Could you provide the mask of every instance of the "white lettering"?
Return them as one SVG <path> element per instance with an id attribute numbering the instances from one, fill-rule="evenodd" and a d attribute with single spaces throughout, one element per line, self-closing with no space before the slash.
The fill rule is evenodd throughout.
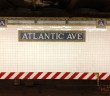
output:
<path id="1" fill-rule="evenodd" d="M 23 39 L 28 39 L 27 34 L 25 32 L 22 38 Z"/>
<path id="2" fill-rule="evenodd" d="M 45 39 L 50 39 L 50 34 L 49 33 L 45 33 L 45 35 L 44 33 Z"/>
<path id="3" fill-rule="evenodd" d="M 6 24 L 2 21 L 0 21 L 0 25 L 3 26 Z"/>
<path id="4" fill-rule="evenodd" d="M 78 36 L 78 38 L 79 40 L 83 39 L 83 33 L 79 33 Z"/>
<path id="5" fill-rule="evenodd" d="M 56 39 L 63 39 L 64 38 L 64 34 L 62 33 L 58 34 L 57 32 L 56 34 Z M 62 34 L 62 38 L 61 36 Z"/>
<path id="6" fill-rule="evenodd" d="M 75 39 L 77 35 L 78 34 L 72 34 L 72 38 Z"/>
<path id="7" fill-rule="evenodd" d="M 54 38 L 55 33 L 51 33 L 52 37 L 53 40 Z"/>
<path id="8" fill-rule="evenodd" d="M 68 39 L 72 39 L 72 35 L 70 33 L 67 38 Z"/>
<path id="9" fill-rule="evenodd" d="M 30 40 L 32 36 L 32 33 L 28 33 L 29 37 Z"/>
<path id="10" fill-rule="evenodd" d="M 39 38 L 36 38 L 36 33 L 33 33 L 33 38 L 34 40 L 37 39 Z"/>
<path id="11" fill-rule="evenodd" d="M 39 36 L 39 39 L 44 39 L 42 32 Z"/>

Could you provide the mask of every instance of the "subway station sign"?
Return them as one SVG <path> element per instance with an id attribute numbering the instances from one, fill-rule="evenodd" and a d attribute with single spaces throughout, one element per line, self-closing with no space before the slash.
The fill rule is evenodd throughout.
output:
<path id="1" fill-rule="evenodd" d="M 61 19 L 59 18 L 55 20 L 55 17 L 54 19 L 50 18 L 51 19 L 33 18 L 16 18 L 12 17 L 14 18 L 0 18 L 0 70 L 1 75 L 5 73 L 1 73 L 2 72 L 6 72 L 6 75 L 0 76 L 3 78 L 0 78 L 0 79 L 9 78 L 9 74 L 11 79 L 19 77 L 22 79 L 26 77 L 29 77 L 29 79 L 35 78 L 39 76 L 38 80 L 43 78 L 49 74 L 51 74 L 47 72 L 52 72 L 52 75 L 47 77 L 49 79 L 56 76 L 56 73 L 60 75 L 55 79 L 59 79 L 59 76 L 64 77 L 66 71 L 67 73 L 66 74 L 70 74 L 65 79 L 72 78 L 75 72 L 79 72 L 80 76 L 84 75 L 80 72 L 83 72 L 85 75 L 87 71 L 89 74 L 97 72 L 97 73 L 104 72 L 110 73 L 110 19 L 94 18 L 81 18 L 83 19 L 77 18 L 67 18 Z M 21 72 L 25 72 L 23 76 Z M 87 74 L 85 78 L 89 78 Z M 14 72 L 17 74 L 11 73 L 9 72 Z M 43 74 L 42 74 L 38 72 L 43 72 Z M 61 71 L 61 74 L 57 73 Z M 8 77 L 4 76 L 8 75 Z M 90 79 L 92 75 L 90 75 Z M 75 79 L 77 79 L 76 76 Z M 40 76 L 38 75 L 41 74 Z M 79 79 L 79 74 L 78 77 Z"/>
<path id="2" fill-rule="evenodd" d="M 85 41 L 85 31 L 66 31 L 68 32 L 64 31 L 60 32 L 61 31 L 43 31 L 45 32 L 41 31 L 21 31 L 23 30 L 19 31 L 19 41 L 80 41 L 78 42 L 82 41 L 81 42 Z"/>

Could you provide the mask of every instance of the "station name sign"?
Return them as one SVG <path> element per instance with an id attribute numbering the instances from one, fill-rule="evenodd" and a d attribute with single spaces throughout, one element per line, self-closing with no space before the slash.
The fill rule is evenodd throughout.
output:
<path id="1" fill-rule="evenodd" d="M 85 31 L 26 31 L 20 30 L 18 35 L 19 41 L 75 41 L 84 42 L 86 37 L 86 35 Z"/>

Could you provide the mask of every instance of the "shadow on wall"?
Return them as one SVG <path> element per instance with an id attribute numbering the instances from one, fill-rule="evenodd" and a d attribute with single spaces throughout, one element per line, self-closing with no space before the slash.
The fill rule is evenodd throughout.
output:
<path id="1" fill-rule="evenodd" d="M 75 17 L 73 16 L 82 17 L 110 17 L 110 1 L 108 0 L 41 0 L 43 1 L 39 3 L 38 1 L 42 1 L 40 0 L 0 0 L 0 16 L 13 16 L 18 17 L 20 16 L 25 17 L 23 16 L 30 17 L 60 17 L 58 16 L 63 17 Z"/>

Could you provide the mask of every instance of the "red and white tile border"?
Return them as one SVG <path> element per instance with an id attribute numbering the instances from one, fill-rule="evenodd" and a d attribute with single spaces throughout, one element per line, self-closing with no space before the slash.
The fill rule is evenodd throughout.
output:
<path id="1" fill-rule="evenodd" d="M 96 73 L 82 72 L 0 72 L 0 79 L 67 79 L 82 80 L 98 80 L 96 79 L 103 80 L 110 80 L 110 73 Z"/>

